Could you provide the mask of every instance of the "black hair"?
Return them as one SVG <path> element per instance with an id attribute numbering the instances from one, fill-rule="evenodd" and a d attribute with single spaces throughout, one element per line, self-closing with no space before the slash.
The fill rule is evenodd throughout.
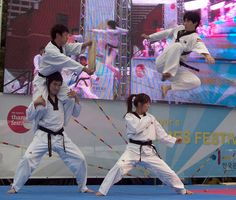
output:
<path id="1" fill-rule="evenodd" d="M 110 21 L 107 21 L 107 25 L 109 25 L 112 29 L 116 29 L 117 24 L 116 23 L 116 22 L 112 20 L 108 20 Z"/>
<path id="2" fill-rule="evenodd" d="M 131 94 L 128 98 L 126 104 L 127 102 L 127 113 L 131 113 L 133 112 L 132 108 L 133 110 L 133 104 L 136 108 L 138 105 L 138 103 L 141 103 L 142 105 L 146 103 L 151 103 L 151 99 L 147 94 L 143 93 L 138 93 L 140 94 Z"/>
<path id="3" fill-rule="evenodd" d="M 60 34 L 61 35 L 66 32 L 67 33 L 69 33 L 69 29 L 65 26 L 61 24 L 57 24 L 53 26 L 51 30 L 51 39 L 54 40 L 55 40 L 56 36 L 56 34 Z"/>
<path id="4" fill-rule="evenodd" d="M 186 19 L 192 21 L 194 23 L 198 22 L 197 23 L 197 24 L 195 28 L 197 28 L 199 26 L 201 19 L 201 17 L 199 13 L 197 12 L 189 11 L 191 12 L 186 12 L 183 17 L 184 22 Z"/>
<path id="5" fill-rule="evenodd" d="M 54 81 L 61 82 L 62 85 L 63 81 L 63 78 L 60 72 L 56 72 L 46 77 L 46 84 L 49 92 L 49 90 L 50 84 Z"/>
<path id="6" fill-rule="evenodd" d="M 80 60 L 84 59 L 87 60 L 87 57 L 85 56 L 80 56 L 79 59 Z"/>

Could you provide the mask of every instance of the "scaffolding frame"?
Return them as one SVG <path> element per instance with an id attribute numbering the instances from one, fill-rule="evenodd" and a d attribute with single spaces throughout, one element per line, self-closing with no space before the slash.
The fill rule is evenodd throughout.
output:
<path id="1" fill-rule="evenodd" d="M 183 20 L 184 8 L 184 0 L 177 0 L 176 5 L 177 3 L 177 24 L 183 24 Z"/>
<path id="2" fill-rule="evenodd" d="M 118 53 L 117 59 L 116 66 L 119 66 L 119 69 L 121 73 L 121 79 L 119 83 L 114 83 L 114 91 L 116 92 L 117 89 L 117 96 L 119 99 L 123 99 L 126 97 L 129 92 L 127 85 L 129 85 L 130 81 L 130 69 L 131 63 L 130 63 L 132 52 L 130 33 L 126 34 L 128 35 L 122 35 L 121 38 L 121 42 L 119 48 L 119 55 Z M 132 1 L 130 0 L 116 0 L 116 13 L 115 13 L 117 25 L 122 28 L 126 29 L 131 30 L 131 11 Z"/>
<path id="3" fill-rule="evenodd" d="M 85 12 L 86 0 L 81 0 L 80 11 L 80 19 L 79 30 L 79 34 L 83 35 L 84 37 L 84 29 L 85 15 L 86 13 Z"/>

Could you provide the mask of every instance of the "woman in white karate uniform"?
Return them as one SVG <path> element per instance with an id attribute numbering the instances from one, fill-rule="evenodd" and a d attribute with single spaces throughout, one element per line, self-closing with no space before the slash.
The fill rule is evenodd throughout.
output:
<path id="1" fill-rule="evenodd" d="M 182 194 L 192 194 L 192 192 L 186 190 L 183 184 L 179 178 L 173 170 L 159 157 L 155 147 L 152 143 L 153 140 L 157 140 L 170 146 L 171 147 L 177 143 L 181 143 L 183 139 L 173 137 L 168 135 L 153 115 L 147 113 L 150 105 L 151 100 L 149 96 L 145 94 L 141 93 L 142 94 L 132 95 L 127 99 L 127 113 L 125 116 L 127 137 L 129 138 L 129 142 L 124 153 L 123 154 L 112 169 L 108 173 L 105 178 L 96 195 L 99 196 L 103 196 L 107 194 L 111 186 L 121 180 L 124 175 L 125 175 L 137 165 L 143 166 L 153 172 L 162 182 L 171 187 L 174 188 L 177 193 Z M 134 112 L 132 109 L 132 105 L 133 103 L 136 109 Z"/>
<path id="2" fill-rule="evenodd" d="M 164 38 L 173 38 L 172 43 L 167 46 L 164 50 L 156 59 L 156 64 L 158 72 L 162 73 L 162 81 L 169 80 L 171 83 L 171 85 L 162 85 L 162 95 L 164 98 L 169 90 L 188 90 L 196 88 L 200 86 L 202 81 L 198 78 L 195 74 L 184 68 L 180 66 L 180 61 L 186 61 L 187 55 L 193 52 L 200 54 L 205 57 L 206 62 L 210 64 L 214 64 L 215 62 L 214 58 L 210 54 L 205 45 L 202 41 L 199 36 L 196 32 L 196 28 L 197 28 L 200 22 L 200 15 L 195 12 L 188 12 L 183 16 L 184 24 L 176 27 L 155 33 L 150 35 L 142 34 L 145 39 L 148 39 L 152 42 L 160 40 Z"/>
<path id="3" fill-rule="evenodd" d="M 115 65 L 116 57 L 119 52 L 119 50 L 120 36 L 128 33 L 128 30 L 126 29 L 121 28 L 117 27 L 116 22 L 112 20 L 109 20 L 107 23 L 107 28 L 106 30 L 100 29 L 93 29 L 90 31 L 97 33 L 103 34 L 105 36 L 102 41 L 101 39 L 98 45 L 101 48 L 106 50 L 105 64 L 114 74 L 116 79 L 117 77 L 118 81 L 121 77 L 121 75 L 119 69 L 115 67 Z"/>
<path id="4" fill-rule="evenodd" d="M 93 192 L 86 187 L 87 177 L 87 166 L 85 158 L 83 154 L 80 150 L 71 140 L 64 131 L 63 127 L 67 125 L 71 117 L 71 116 L 78 117 L 81 109 L 79 102 L 79 100 L 74 91 L 70 91 L 68 94 L 68 98 L 73 98 L 76 100 L 72 103 L 68 100 L 63 102 L 57 98 L 63 80 L 61 75 L 58 71 L 47 77 L 48 97 L 45 99 L 41 96 L 30 104 L 27 110 L 27 118 L 29 121 L 33 121 L 33 131 L 35 135 L 32 142 L 27 149 L 17 168 L 12 186 L 8 193 L 13 194 L 17 193 L 21 189 L 40 162 L 43 156 L 48 152 L 50 157 L 52 155 L 52 151 L 56 152 L 59 156 L 73 173 L 75 175 L 78 185 L 78 190 L 82 192 Z M 36 110 L 39 105 L 45 107 L 45 109 Z"/>

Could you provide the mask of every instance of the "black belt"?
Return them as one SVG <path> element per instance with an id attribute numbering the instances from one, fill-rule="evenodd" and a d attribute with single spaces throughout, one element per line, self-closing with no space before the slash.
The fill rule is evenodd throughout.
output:
<path id="1" fill-rule="evenodd" d="M 180 60 L 180 65 L 184 67 L 188 68 L 192 70 L 194 70 L 198 72 L 200 71 L 200 70 L 185 63 L 181 61 Z"/>
<path id="2" fill-rule="evenodd" d="M 38 72 L 38 76 L 45 78 L 46 78 L 48 77 Z"/>
<path id="3" fill-rule="evenodd" d="M 91 78 L 89 77 L 85 78 L 79 78 L 75 86 L 76 88 L 78 84 L 81 80 L 82 81 L 85 83 L 86 87 L 88 87 L 88 85 L 86 81 L 87 80 L 89 80 Z"/>
<path id="4" fill-rule="evenodd" d="M 107 43 L 106 42 L 105 48 L 109 47 L 118 49 L 118 46 L 115 46 L 111 44 Z"/>
<path id="5" fill-rule="evenodd" d="M 47 133 L 48 133 L 48 147 L 49 157 L 53 156 L 52 155 L 52 150 L 51 139 L 51 135 L 61 135 L 63 138 L 63 148 L 66 153 L 65 146 L 65 144 L 63 132 L 64 132 L 64 128 L 61 128 L 59 131 L 55 132 L 51 130 L 41 126 L 38 126 L 38 129 Z"/>
<path id="6" fill-rule="evenodd" d="M 154 150 L 159 158 L 161 158 L 157 151 L 156 147 L 154 146 L 151 140 L 149 141 L 139 141 L 131 139 L 129 139 L 129 142 L 135 144 L 140 145 L 140 157 L 139 161 L 141 162 L 141 155 L 142 147 L 145 146 L 151 146 Z"/>
<path id="7" fill-rule="evenodd" d="M 180 60 L 180 65 L 182 65 L 184 67 L 188 68 L 192 70 L 194 70 L 198 72 L 200 71 L 200 70 L 194 67 L 187 65 L 189 64 L 184 63 L 181 61 Z M 185 35 L 186 35 L 186 34 L 183 34 L 182 36 L 180 35 L 180 31 L 179 30 L 177 38 L 175 42 L 179 42 L 179 38 L 181 37 Z M 188 52 L 184 52 L 180 55 L 183 56 L 187 55 L 191 53 L 191 51 L 186 51 Z M 189 34 L 191 34 L 195 32 L 195 31 L 191 32 Z M 188 34 L 187 32 L 187 34 L 187 36 Z"/>
<path id="8" fill-rule="evenodd" d="M 108 48 L 108 57 L 110 55 L 113 48 L 116 49 L 118 49 L 118 46 L 110 45 L 112 44 L 107 43 L 105 46 L 106 51 Z"/>

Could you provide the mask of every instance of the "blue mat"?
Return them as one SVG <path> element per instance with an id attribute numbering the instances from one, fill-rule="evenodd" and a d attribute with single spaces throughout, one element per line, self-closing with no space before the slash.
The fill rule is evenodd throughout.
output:
<path id="1" fill-rule="evenodd" d="M 6 194 L 9 187 L 5 186 L 0 186 L 0 200 L 70 200 L 74 199 L 89 200 L 95 199 L 110 200 L 232 200 L 236 200 L 236 196 L 225 195 L 213 194 L 203 194 L 183 195 L 179 195 L 175 193 L 172 189 L 166 186 L 140 185 L 114 185 L 110 190 L 107 196 L 103 197 L 96 197 L 95 194 L 87 194 L 78 192 L 76 186 L 25 186 L 16 194 L 12 195 Z M 236 188 L 236 186 L 228 186 L 216 185 L 214 186 L 187 186 L 188 189 L 215 189 Z M 88 187 L 96 191 L 100 186 L 90 186 Z"/>

